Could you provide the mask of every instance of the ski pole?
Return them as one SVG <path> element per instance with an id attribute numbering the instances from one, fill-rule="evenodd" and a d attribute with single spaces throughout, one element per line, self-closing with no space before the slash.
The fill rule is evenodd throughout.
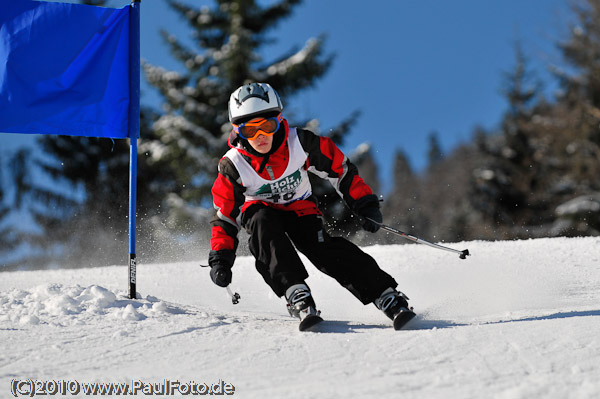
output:
<path id="1" fill-rule="evenodd" d="M 399 230 L 378 222 L 370 218 L 365 217 L 370 221 L 379 225 L 381 229 L 393 233 L 402 237 L 409 240 L 419 244 L 423 244 L 431 247 L 455 253 L 457 253 L 461 259 L 466 259 L 466 256 L 470 256 L 469 250 L 467 249 L 460 251 L 429 242 L 420 238 L 406 233 Z"/>

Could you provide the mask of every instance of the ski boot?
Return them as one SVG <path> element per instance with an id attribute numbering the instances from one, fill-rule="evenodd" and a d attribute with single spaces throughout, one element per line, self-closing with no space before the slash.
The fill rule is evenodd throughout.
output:
<path id="1" fill-rule="evenodd" d="M 407 300 L 409 299 L 406 295 L 392 288 L 389 288 L 383 292 L 379 298 L 374 301 L 376 307 L 382 311 L 388 317 L 393 321 L 394 329 L 399 330 L 415 316 L 413 309 L 409 307 Z"/>
<path id="2" fill-rule="evenodd" d="M 287 302 L 287 308 L 290 316 L 300 318 L 300 323 L 299 330 L 303 331 L 322 321 L 320 315 L 320 311 L 316 311 L 316 305 L 309 289 L 305 284 L 296 284 L 287 289 L 285 295 Z"/>

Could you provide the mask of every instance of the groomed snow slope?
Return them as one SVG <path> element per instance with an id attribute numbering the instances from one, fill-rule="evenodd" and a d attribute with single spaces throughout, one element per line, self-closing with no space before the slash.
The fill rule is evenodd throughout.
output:
<path id="1" fill-rule="evenodd" d="M 89 382 L 159 383 L 165 380 L 211 384 L 222 380 L 235 386 L 234 397 L 247 398 L 600 398 L 600 238 L 558 238 L 503 242 L 471 242 L 446 245 L 473 253 L 465 261 L 450 253 L 418 245 L 374 246 L 365 248 L 399 283 L 418 315 L 404 331 L 393 331 L 391 324 L 373 305 L 365 306 L 306 261 L 311 276 L 308 281 L 325 321 L 316 333 L 299 333 L 296 321 L 288 316 L 283 300 L 272 295 L 255 270 L 251 257 L 239 257 L 235 265 L 233 288 L 242 295 L 240 304 L 233 306 L 224 289 L 212 285 L 207 269 L 198 267 L 206 258 L 194 263 L 138 265 L 138 289 L 141 300 L 126 299 L 127 270 L 125 266 L 82 269 L 0 273 L 0 397 L 11 397 L 12 380 L 26 379 Z"/>

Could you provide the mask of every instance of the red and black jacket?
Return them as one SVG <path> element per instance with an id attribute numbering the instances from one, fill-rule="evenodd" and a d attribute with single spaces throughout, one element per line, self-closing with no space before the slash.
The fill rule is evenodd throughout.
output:
<path id="1" fill-rule="evenodd" d="M 299 215 L 321 214 L 313 197 L 284 205 L 261 201 L 246 201 L 239 173 L 230 159 L 224 156 L 218 164 L 218 175 L 212 187 L 213 203 L 217 213 L 211 222 L 212 228 L 211 251 L 231 250 L 235 252 L 238 243 L 237 235 L 241 225 L 241 215 L 251 204 L 258 203 L 279 209 L 295 212 Z M 306 170 L 331 181 L 351 209 L 378 201 L 371 189 L 358 174 L 358 170 L 333 142 L 330 138 L 319 136 L 307 130 L 297 128 L 297 132 L 300 143 L 307 154 Z M 285 119 L 282 125 L 282 140 L 274 140 L 272 150 L 266 155 L 258 154 L 246 146 L 233 132 L 230 136 L 229 145 L 241 153 L 243 157 L 262 178 L 269 180 L 277 179 L 285 172 L 289 159 L 288 135 L 290 130 Z"/>

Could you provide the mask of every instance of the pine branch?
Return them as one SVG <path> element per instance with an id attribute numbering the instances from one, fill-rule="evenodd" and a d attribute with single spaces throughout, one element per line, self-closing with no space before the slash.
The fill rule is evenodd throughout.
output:
<path id="1" fill-rule="evenodd" d="M 296 6 L 302 3 L 302 0 L 286 0 L 275 4 L 257 13 L 257 15 L 248 19 L 248 27 L 253 30 L 259 31 L 268 30 L 275 27 L 280 22 L 291 15 Z"/>
<path id="2" fill-rule="evenodd" d="M 286 59 L 265 68 L 260 72 L 259 77 L 264 77 L 267 82 L 278 88 L 278 92 L 285 96 L 305 88 L 313 86 L 318 78 L 322 77 L 332 64 L 335 56 L 331 55 L 322 60 L 319 59 L 323 51 L 324 37 L 316 39 L 309 39 L 304 47 L 299 51 Z"/>

